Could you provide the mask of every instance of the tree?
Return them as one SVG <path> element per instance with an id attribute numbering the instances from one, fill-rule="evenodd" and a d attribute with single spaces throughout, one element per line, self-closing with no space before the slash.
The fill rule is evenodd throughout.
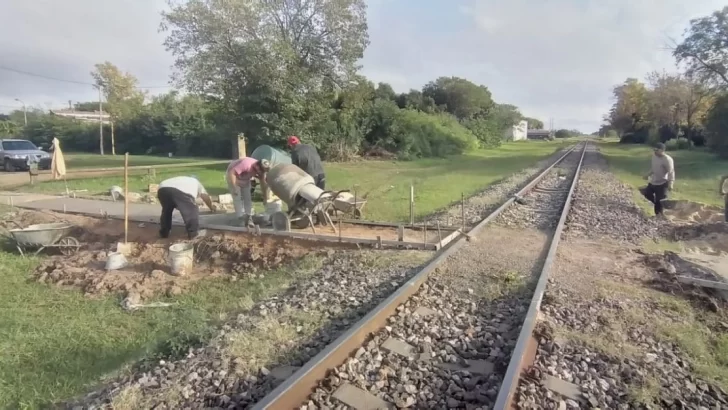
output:
<path id="1" fill-rule="evenodd" d="M 482 117 L 488 115 L 494 104 L 490 92 L 487 87 L 473 83 L 465 79 L 454 77 L 441 77 L 424 86 L 422 93 L 424 97 L 429 97 L 433 99 L 434 103 L 461 120 L 477 117 Z"/>
<path id="2" fill-rule="evenodd" d="M 111 141 L 112 155 L 116 155 L 115 148 L 115 144 L 114 123 L 131 118 L 139 113 L 144 102 L 144 93 L 137 89 L 138 83 L 137 79 L 129 73 L 124 73 L 117 67 L 108 61 L 103 63 L 95 65 L 95 70 L 91 74 L 95 81 L 96 85 L 100 88 L 106 99 L 108 112 L 111 118 Z M 101 153 L 103 156 L 103 141 L 101 141 Z"/>
<path id="3" fill-rule="evenodd" d="M 646 85 L 634 78 L 629 78 L 621 85 L 614 87 L 613 92 L 615 101 L 606 119 L 612 128 L 617 131 L 620 136 L 627 132 L 634 132 L 641 126 L 640 121 L 646 112 L 647 106 L 647 90 Z"/>
<path id="4" fill-rule="evenodd" d="M 715 103 L 707 114 L 705 121 L 705 126 L 708 142 L 708 146 L 722 157 L 728 157 L 728 94 L 722 94 L 716 98 Z"/>
<path id="5" fill-rule="evenodd" d="M 282 141 L 288 133 L 305 129 L 310 116 L 319 115 L 329 108 L 332 90 L 346 88 L 354 75 L 368 43 L 365 4 L 363 0 L 256 0 L 246 1 L 191 0 L 183 2 L 172 2 L 170 11 L 163 13 L 162 29 L 168 34 L 164 46 L 175 55 L 176 81 L 193 92 L 202 94 L 213 100 L 234 126 L 256 142 L 263 141 L 271 142 Z"/>
<path id="6" fill-rule="evenodd" d="M 397 99 L 397 95 L 389 84 L 382 82 L 380 82 L 377 87 L 375 94 L 376 98 L 394 101 Z"/>
<path id="7" fill-rule="evenodd" d="M 685 63 L 687 67 L 687 73 L 693 77 L 724 87 L 728 86 L 728 5 L 709 16 L 691 20 L 682 42 L 674 48 L 673 54 L 678 63 Z"/>
<path id="8" fill-rule="evenodd" d="M 554 133 L 555 138 L 568 138 L 572 136 L 572 132 L 566 129 L 559 129 Z"/>
<path id="9" fill-rule="evenodd" d="M 526 117 L 524 118 L 528 123 L 528 129 L 543 129 L 544 125 L 544 123 L 538 119 Z"/>

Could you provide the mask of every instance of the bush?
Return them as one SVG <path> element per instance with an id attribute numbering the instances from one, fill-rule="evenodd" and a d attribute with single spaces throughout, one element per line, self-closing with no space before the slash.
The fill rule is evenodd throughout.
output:
<path id="1" fill-rule="evenodd" d="M 717 98 L 714 105 L 709 111 L 705 119 L 705 134 L 707 138 L 707 144 L 714 152 L 723 157 L 728 157 L 728 94 L 723 94 Z"/>
<path id="2" fill-rule="evenodd" d="M 685 150 L 692 148 L 692 142 L 686 138 L 679 138 L 668 140 L 665 144 L 668 151 Z"/>
<path id="3" fill-rule="evenodd" d="M 391 142 L 394 146 L 390 149 L 384 148 L 392 152 L 397 152 L 399 157 L 403 159 L 409 159 L 421 157 L 440 157 L 457 154 L 477 147 L 477 140 L 473 133 L 459 123 L 455 118 L 448 114 L 441 114 L 431 115 L 418 111 L 406 109 L 401 111 L 398 119 L 392 127 Z"/>
<path id="4" fill-rule="evenodd" d="M 477 119 L 464 120 L 461 124 L 471 132 L 478 140 L 481 147 L 486 148 L 499 147 L 503 140 L 502 136 L 504 133 L 500 132 L 498 125 L 492 120 L 481 118 L 475 118 Z"/>

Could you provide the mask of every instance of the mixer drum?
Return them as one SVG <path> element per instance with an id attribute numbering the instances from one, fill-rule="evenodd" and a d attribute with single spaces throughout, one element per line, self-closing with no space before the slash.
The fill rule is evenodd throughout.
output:
<path id="1" fill-rule="evenodd" d="M 313 178 L 297 166 L 290 164 L 283 164 L 272 167 L 268 172 L 266 178 L 266 182 L 270 190 L 290 207 L 295 206 L 296 198 L 302 189 L 307 185 L 313 185 L 315 188 L 315 182 Z"/>

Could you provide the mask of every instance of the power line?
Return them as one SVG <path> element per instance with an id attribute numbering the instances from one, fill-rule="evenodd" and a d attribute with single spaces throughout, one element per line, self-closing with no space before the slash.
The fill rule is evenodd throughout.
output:
<path id="1" fill-rule="evenodd" d="M 75 84 L 91 86 L 96 86 L 96 84 L 87 82 L 72 80 L 58 78 L 35 73 L 8 67 L 4 66 L 0 66 L 0 70 L 4 70 L 16 73 L 45 79 L 55 81 Z M 140 86 L 136 88 L 146 89 L 165 88 L 173 88 L 169 84 L 164 86 Z"/>

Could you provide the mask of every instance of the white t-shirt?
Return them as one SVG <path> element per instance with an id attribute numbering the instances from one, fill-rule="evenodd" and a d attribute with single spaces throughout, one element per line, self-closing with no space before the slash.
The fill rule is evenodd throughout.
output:
<path id="1" fill-rule="evenodd" d="M 206 190 L 198 180 L 194 178 L 186 176 L 180 176 L 167 179 L 163 181 L 159 184 L 159 188 L 175 188 L 191 196 L 196 199 L 202 194 L 207 194 Z"/>

